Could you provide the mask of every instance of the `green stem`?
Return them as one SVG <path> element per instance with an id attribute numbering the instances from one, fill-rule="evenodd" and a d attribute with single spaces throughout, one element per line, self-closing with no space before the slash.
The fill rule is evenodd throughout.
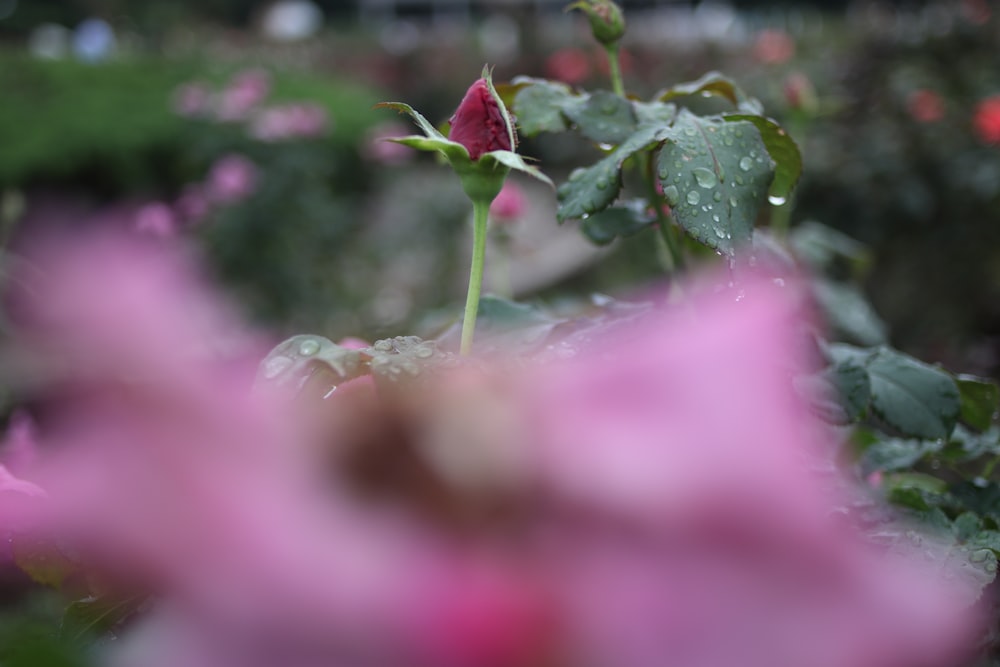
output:
<path id="1" fill-rule="evenodd" d="M 605 49 L 607 54 L 613 92 L 621 97 L 625 97 L 625 90 L 621 70 L 618 42 L 611 44 L 605 45 Z"/>
<path id="2" fill-rule="evenodd" d="M 662 243 L 670 257 L 670 266 L 665 267 L 668 273 L 683 270 L 685 266 L 684 258 L 679 245 L 679 240 L 674 234 L 671 221 L 662 210 L 664 201 L 662 195 L 657 191 L 655 181 L 656 176 L 652 153 L 648 152 L 642 154 L 644 170 L 643 179 L 646 186 L 649 203 L 652 208 L 657 219 L 657 225 Z"/>
<path id="3" fill-rule="evenodd" d="M 467 356 L 471 351 L 478 310 L 483 278 L 487 235 L 487 226 L 490 201 L 473 200 L 474 234 L 472 259 L 468 291 L 462 328 L 460 353 Z"/>

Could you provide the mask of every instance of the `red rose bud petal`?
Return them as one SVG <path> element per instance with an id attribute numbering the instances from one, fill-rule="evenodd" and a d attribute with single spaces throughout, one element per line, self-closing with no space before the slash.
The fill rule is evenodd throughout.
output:
<path id="1" fill-rule="evenodd" d="M 493 95 L 486 80 L 482 78 L 472 84 L 450 121 L 449 139 L 461 144 L 468 150 L 471 160 L 475 161 L 485 153 L 497 150 L 513 150 L 511 143 L 512 130 L 507 125 L 506 116 L 498 101 Z"/>

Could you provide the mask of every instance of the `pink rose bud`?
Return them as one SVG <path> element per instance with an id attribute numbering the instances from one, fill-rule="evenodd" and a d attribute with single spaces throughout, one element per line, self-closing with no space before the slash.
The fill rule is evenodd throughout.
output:
<path id="1" fill-rule="evenodd" d="M 490 215 L 494 221 L 503 223 L 515 221 L 523 217 L 527 206 L 526 198 L 521 187 L 515 182 L 507 180 L 499 193 L 490 206 Z"/>
<path id="2" fill-rule="evenodd" d="M 513 150 L 516 138 L 505 111 L 491 92 L 486 79 L 480 78 L 472 84 L 450 121 L 451 126 L 448 139 L 463 145 L 468 151 L 471 160 L 475 161 L 485 153 L 497 150 Z"/>

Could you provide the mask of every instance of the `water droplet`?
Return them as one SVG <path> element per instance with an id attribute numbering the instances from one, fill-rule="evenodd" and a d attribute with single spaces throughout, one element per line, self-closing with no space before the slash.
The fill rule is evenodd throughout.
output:
<path id="1" fill-rule="evenodd" d="M 662 180 L 666 180 L 669 176 L 669 171 L 665 167 L 661 167 L 658 172 L 659 179 Z"/>
<path id="2" fill-rule="evenodd" d="M 747 157 L 742 157 L 739 162 L 739 168 L 744 171 L 749 171 L 752 166 L 752 162 L 751 158 Z"/>
<path id="3" fill-rule="evenodd" d="M 786 199 L 787 198 L 775 195 L 769 195 L 768 200 L 772 205 L 777 206 L 781 206 L 786 203 Z"/>
<path id="4" fill-rule="evenodd" d="M 373 346 L 375 350 L 383 352 L 389 352 L 393 350 L 393 346 L 391 341 L 387 339 L 383 339 L 375 342 Z"/>
<path id="5" fill-rule="evenodd" d="M 715 235 L 720 239 L 722 239 L 726 238 L 726 236 L 725 231 L 721 228 L 716 227 L 714 230 Z"/>
<path id="6" fill-rule="evenodd" d="M 664 195 L 667 201 L 671 206 L 675 206 L 679 199 L 679 192 L 677 186 L 671 185 L 664 188 Z"/>
<path id="7" fill-rule="evenodd" d="M 686 198 L 687 202 L 691 205 L 697 205 L 700 200 L 700 196 L 699 192 L 695 190 L 692 190 L 687 193 Z"/>
<path id="8" fill-rule="evenodd" d="M 267 379 L 273 379 L 289 368 L 294 364 L 294 360 L 288 357 L 278 356 L 269 359 L 264 363 L 263 376 Z"/>
<path id="9" fill-rule="evenodd" d="M 717 214 L 713 214 L 713 216 L 712 217 L 714 222 L 720 222 L 720 216 Z"/>
<path id="10" fill-rule="evenodd" d="M 686 126 L 683 131 L 686 135 L 691 137 L 696 136 L 697 132 L 696 128 L 695 128 L 691 126 Z"/>
<path id="11" fill-rule="evenodd" d="M 710 189 L 716 186 L 718 182 L 714 173 L 709 169 L 702 167 L 693 169 L 693 173 L 695 180 L 699 186 L 706 189 Z"/>
<path id="12" fill-rule="evenodd" d="M 737 199 L 733 196 L 732 195 L 729 199 L 729 205 L 732 207 L 738 207 L 738 203 Z"/>
<path id="13" fill-rule="evenodd" d="M 600 179 L 595 183 L 595 187 L 599 190 L 604 190 L 608 187 L 608 183 L 606 179 Z"/>
<path id="14" fill-rule="evenodd" d="M 737 174 L 735 178 L 735 182 L 739 185 L 743 185 L 745 181 L 741 175 Z"/>
<path id="15" fill-rule="evenodd" d="M 713 194 L 713 200 L 717 202 L 719 202 L 722 200 L 722 196 L 721 192 L 717 191 Z"/>
<path id="16" fill-rule="evenodd" d="M 616 103 L 612 100 L 608 100 L 605 104 L 602 105 L 601 109 L 604 114 L 611 115 L 615 113 L 618 107 Z"/>
<path id="17" fill-rule="evenodd" d="M 751 158 L 755 158 L 759 155 L 758 154 L 756 150 L 751 150 L 749 153 L 749 154 Z"/>
<path id="18" fill-rule="evenodd" d="M 298 351 L 301 356 L 307 357 L 316 354 L 320 348 L 320 344 L 315 340 L 309 339 L 301 342 Z"/>
<path id="19" fill-rule="evenodd" d="M 414 353 L 418 358 L 426 359 L 432 357 L 435 351 L 429 347 L 423 346 L 415 348 Z"/>
<path id="20" fill-rule="evenodd" d="M 734 142 L 734 139 L 729 135 L 725 135 L 723 141 L 726 146 L 732 146 Z"/>
<path id="21" fill-rule="evenodd" d="M 683 164 L 684 163 L 680 160 L 676 160 L 674 163 L 675 168 L 679 168 L 678 169 L 682 168 Z"/>
<path id="22" fill-rule="evenodd" d="M 742 129 L 738 128 L 736 128 L 734 132 L 735 136 L 738 137 L 743 137 L 743 133 Z"/>

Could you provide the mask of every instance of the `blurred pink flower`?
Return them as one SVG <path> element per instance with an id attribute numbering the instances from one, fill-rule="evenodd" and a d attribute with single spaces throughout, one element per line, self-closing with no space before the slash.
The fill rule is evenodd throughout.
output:
<path id="1" fill-rule="evenodd" d="M 499 223 L 507 223 L 519 220 L 524 216 L 527 206 L 527 200 L 523 190 L 516 182 L 508 178 L 500 192 L 490 205 L 490 216 L 493 221 Z"/>
<path id="2" fill-rule="evenodd" d="M 181 116 L 189 117 L 206 115 L 211 111 L 212 95 L 208 87 L 200 83 L 189 82 L 178 86 L 173 93 L 172 102 L 174 111 Z"/>
<path id="3" fill-rule="evenodd" d="M 920 89 L 911 93 L 907 101 L 907 106 L 910 114 L 917 122 L 926 124 L 940 121 L 944 116 L 944 106 L 943 101 L 937 93 L 928 89 Z"/>
<path id="4" fill-rule="evenodd" d="M 583 82 L 591 75 L 592 67 L 590 56 L 586 51 L 574 48 L 564 48 L 555 52 L 548 57 L 545 64 L 545 70 L 548 77 L 572 85 L 577 85 Z"/>
<path id="5" fill-rule="evenodd" d="M 980 101 L 975 110 L 973 120 L 975 131 L 982 142 L 988 144 L 1000 144 L 1000 95 L 995 95 Z"/>
<path id="6" fill-rule="evenodd" d="M 793 109 L 799 109 L 808 112 L 815 112 L 819 104 L 816 90 L 810 78 L 802 72 L 792 72 L 784 81 L 784 94 L 788 106 Z"/>
<path id="7" fill-rule="evenodd" d="M 201 283 L 189 261 L 173 245 L 144 243 L 134 237 L 75 238 L 28 254 L 46 277 L 32 282 L 19 327 L 19 353 L 52 364 L 60 401 L 39 437 L 47 453 L 31 480 L 47 491 L 35 529 L 48 529 L 89 564 L 156 591 L 160 600 L 150 614 L 109 649 L 128 667 L 311 667 L 318 665 L 497 667 L 556 664 L 602 667 L 720 667 L 882 667 L 948 665 L 969 615 L 964 585 L 936 561 L 929 566 L 903 552 L 882 553 L 866 543 L 839 510 L 854 499 L 830 464 L 832 445 L 796 396 L 789 378 L 809 369 L 798 339 L 800 295 L 767 281 L 746 281 L 739 294 L 688 285 L 685 306 L 635 320 L 595 339 L 572 359 L 520 371 L 461 370 L 413 393 L 414 414 L 423 415 L 437 395 L 475 398 L 457 406 L 482 438 L 518 455 L 501 457 L 519 521 L 492 518 L 471 530 L 427 521 L 417 508 L 381 502 L 326 474 L 328 461 L 309 439 L 310 425 L 281 396 L 247 391 L 263 347 Z M 467 459 L 480 451 L 478 438 L 458 437 L 456 452 Z M 515 426 L 496 416 L 494 401 L 506 401 Z M 417 428 L 414 440 L 435 432 Z"/>
<path id="8" fill-rule="evenodd" d="M 218 159 L 212 166 L 207 178 L 206 188 L 209 200 L 220 203 L 233 203 L 244 199 L 254 191 L 257 185 L 258 171 L 256 165 L 242 154 L 228 154 Z"/>
<path id="9" fill-rule="evenodd" d="M 322 468 L 288 402 L 248 391 L 262 349 L 194 276 L 192 265 L 171 247 L 101 236 L 96 239 L 74 238 L 29 254 L 47 272 L 24 309 L 21 350 L 29 358 L 58 360 L 60 407 L 47 422 L 43 438 L 50 453 L 37 469 L 36 481 L 49 493 L 33 527 L 71 546 L 83 564 L 96 565 L 122 581 L 158 591 L 162 608 L 182 610 L 185 623 L 151 636 L 141 630 L 122 644 L 129 665 L 315 665 L 357 660 L 371 664 L 434 664 L 452 667 L 502 665 L 536 645 L 546 599 L 502 559 L 487 558 L 435 536 L 435 531 L 358 503 L 321 474 Z M 0 494 L 36 490 L 0 470 Z"/>
<path id="10" fill-rule="evenodd" d="M 752 54 L 757 61 L 766 64 L 782 64 L 790 60 L 795 55 L 795 42 L 789 34 L 781 30 L 775 29 L 765 29 L 758 33 L 752 47 Z"/>
<path id="11" fill-rule="evenodd" d="M 277 141 L 296 138 L 307 138 L 319 136 L 326 131 L 328 123 L 327 110 L 315 103 L 298 103 L 271 106 L 260 110 L 252 118 L 249 129 L 250 136 L 262 141 Z"/>
<path id="12" fill-rule="evenodd" d="M 573 652 L 569 663 L 655 667 L 667 663 L 691 667 L 795 665 L 799 667 L 867 667 L 906 664 L 951 664 L 976 594 L 973 583 L 955 584 L 919 559 L 923 554 L 881 554 L 851 526 L 833 519 L 851 498 L 831 466 L 833 445 L 792 391 L 790 376 L 807 371 L 810 362 L 800 344 L 793 295 L 764 280 L 708 296 L 595 341 L 591 349 L 565 365 L 544 368 L 528 377 L 525 399 L 535 417 L 537 471 L 540 487 L 569 505 L 578 520 L 571 526 L 555 524 L 547 536 L 552 580 L 563 601 L 563 621 Z"/>
<path id="13" fill-rule="evenodd" d="M 410 133 L 409 128 L 404 124 L 394 121 L 387 121 L 374 126 L 368 131 L 362 149 L 364 156 L 373 162 L 390 165 L 402 164 L 412 160 L 415 152 L 408 147 L 388 140 L 392 138 L 406 136 Z"/>
<path id="14" fill-rule="evenodd" d="M 172 208 L 163 202 L 153 202 L 140 207 L 135 216 L 134 228 L 138 232 L 161 238 L 173 236 L 177 233 L 178 222 Z"/>
<path id="15" fill-rule="evenodd" d="M 34 420 L 25 410 L 14 410 L 10 417 L 5 435 L 0 443 L 0 461 L 15 472 L 22 472 L 30 469 L 38 458 L 37 430 Z"/>
<path id="16" fill-rule="evenodd" d="M 207 195 L 205 186 L 199 183 L 192 183 L 185 186 L 174 205 L 177 214 L 182 221 L 189 224 L 201 222 L 210 212 L 210 202 Z"/>
<path id="17" fill-rule="evenodd" d="M 268 95 L 271 89 L 271 77 L 267 71 L 260 69 L 250 69 L 238 73 L 221 92 L 215 102 L 215 114 L 217 119 L 223 121 L 237 121 L 245 119 Z"/>

